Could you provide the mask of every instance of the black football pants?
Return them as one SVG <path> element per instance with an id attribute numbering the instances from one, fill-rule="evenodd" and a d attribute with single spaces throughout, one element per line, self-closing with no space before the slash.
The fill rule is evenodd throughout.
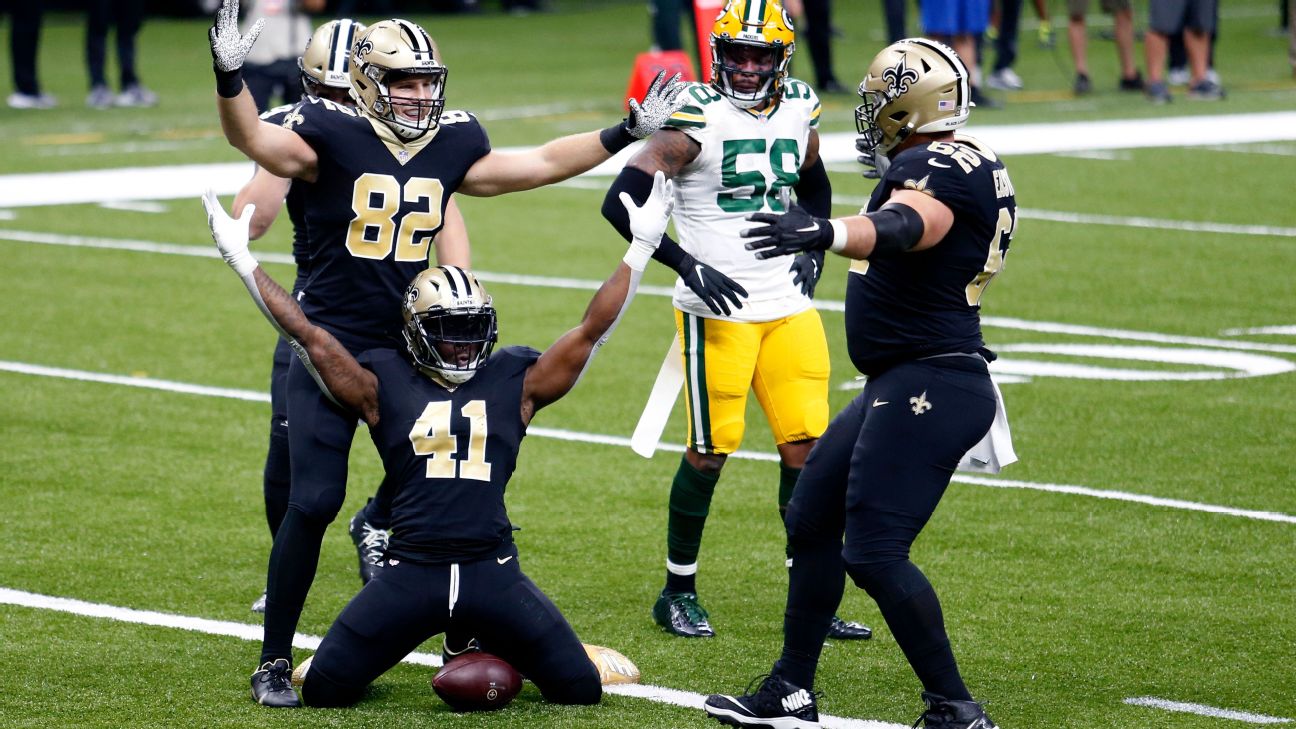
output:
<path id="1" fill-rule="evenodd" d="M 845 572 L 877 601 L 887 623 L 921 679 L 952 670 L 957 677 L 938 603 L 925 578 L 909 560 L 909 549 L 936 508 L 961 457 L 987 433 L 996 411 L 995 397 L 985 362 L 978 357 L 952 356 L 902 363 L 869 380 L 863 392 L 833 420 L 810 454 L 788 506 L 786 521 L 793 558 L 785 623 L 785 654 L 815 663 L 842 594 Z M 923 610 L 912 610 L 915 595 L 922 598 Z"/>
<path id="2" fill-rule="evenodd" d="M 602 697 L 600 678 L 576 634 L 553 602 L 521 571 L 515 545 L 509 543 L 487 559 L 453 565 L 426 565 L 393 560 L 352 599 L 330 628 L 313 659 L 301 693 L 310 706 L 347 706 L 359 700 L 367 686 L 427 639 L 451 628 L 460 634 L 477 636 L 486 649 L 507 661 L 539 688 L 547 701 L 565 704 L 596 704 Z"/>

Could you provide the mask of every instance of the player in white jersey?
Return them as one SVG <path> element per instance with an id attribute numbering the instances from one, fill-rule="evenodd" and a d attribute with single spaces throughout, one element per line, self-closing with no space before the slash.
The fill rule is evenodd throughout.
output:
<path id="1" fill-rule="evenodd" d="M 787 210 L 788 190 L 795 190 L 800 205 L 809 210 L 831 210 L 831 187 L 818 153 L 819 100 L 808 84 L 788 77 L 787 67 L 795 47 L 793 25 L 777 0 L 730 0 L 711 29 L 712 82 L 688 87 L 688 101 L 626 166 L 604 200 L 603 214 L 629 239 L 628 219 L 618 196 L 624 191 L 637 201 L 647 200 L 655 171 L 662 171 L 676 183 L 674 221 L 680 242 L 664 237 L 654 257 L 678 271 L 674 302 L 686 381 L 687 447 L 672 484 L 668 522 L 666 583 L 653 608 L 654 619 L 670 633 L 691 638 L 715 635 L 697 595 L 696 574 L 701 537 L 714 489 L 727 457 L 741 444 L 748 392 L 754 391 L 769 421 L 781 459 L 778 507 L 782 514 L 810 449 L 827 426 L 829 358 L 823 327 L 810 299 L 822 269 L 823 255 L 800 255 L 790 264 L 753 258 L 740 235 L 751 212 Z M 860 639 L 872 636 L 867 627 L 834 618 L 832 638 Z"/>

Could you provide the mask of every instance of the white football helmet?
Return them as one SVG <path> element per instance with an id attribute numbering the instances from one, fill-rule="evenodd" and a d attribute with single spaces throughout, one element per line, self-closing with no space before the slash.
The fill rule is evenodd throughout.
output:
<path id="1" fill-rule="evenodd" d="M 425 270 L 416 276 L 406 290 L 403 309 L 404 325 L 403 332 L 408 350 L 415 364 L 425 374 L 452 387 L 469 380 L 489 358 L 497 337 L 497 317 L 489 296 L 474 275 L 461 268 L 453 266 L 438 266 Z"/>

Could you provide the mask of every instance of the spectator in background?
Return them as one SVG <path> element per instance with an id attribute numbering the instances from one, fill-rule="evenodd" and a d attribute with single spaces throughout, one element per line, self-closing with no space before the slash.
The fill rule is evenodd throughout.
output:
<path id="1" fill-rule="evenodd" d="M 681 17 L 688 17 L 691 28 L 694 11 L 692 0 L 649 0 L 648 7 L 651 22 L 652 46 L 654 51 L 682 50 L 683 46 L 680 31 Z"/>
<path id="2" fill-rule="evenodd" d="M 323 12 L 326 0 L 245 0 L 246 15 L 243 22 L 244 34 L 257 19 L 264 18 L 266 22 L 258 42 L 253 46 L 243 67 L 243 77 L 260 113 L 270 108 L 270 100 L 277 96 L 285 104 L 295 103 L 301 99 L 303 92 L 297 60 L 301 50 L 312 36 L 313 28 L 309 14 Z"/>
<path id="3" fill-rule="evenodd" d="M 1219 100 L 1225 98 L 1225 91 L 1219 83 L 1208 77 L 1210 45 L 1210 36 L 1215 30 L 1217 18 L 1217 0 L 1149 0 L 1149 27 L 1145 39 L 1148 73 L 1147 96 L 1152 103 L 1159 104 L 1169 103 L 1172 99 L 1167 82 L 1164 77 L 1169 38 L 1183 31 L 1190 72 L 1188 98 L 1196 100 Z"/>
<path id="4" fill-rule="evenodd" d="M 1021 11 L 1024 0 L 1000 0 L 996 3 L 997 13 L 997 22 L 992 23 L 995 33 L 994 39 L 995 59 L 991 74 L 986 78 L 986 85 L 992 88 L 1003 90 L 1021 90 L 1024 84 L 1013 68 L 1017 55 L 1017 46 Z"/>
<path id="5" fill-rule="evenodd" d="M 1170 86 L 1188 86 L 1191 76 L 1183 33 L 1181 32 L 1169 38 L 1168 67 L 1167 79 Z M 1207 78 L 1218 83 L 1219 77 L 1214 67 L 1215 58 L 1214 53 L 1217 39 L 1218 21 L 1218 15 L 1216 21 L 1216 32 L 1210 33 L 1210 50 L 1208 60 Z"/>
<path id="6" fill-rule="evenodd" d="M 1056 43 L 1050 16 L 1047 0 L 1034 0 L 1033 4 L 1039 21 L 1038 32 L 1038 43 L 1041 48 L 1051 49 L 1054 48 Z"/>
<path id="7" fill-rule="evenodd" d="M 1102 10 L 1113 16 L 1115 27 L 1115 39 L 1121 70 L 1118 88 L 1122 91 L 1143 91 L 1144 81 L 1135 64 L 1133 15 L 1130 0 L 1101 0 Z M 1087 59 L 1087 38 L 1086 17 L 1090 0 L 1068 0 L 1068 33 L 1072 56 L 1076 71 L 1073 91 L 1079 96 L 1090 93 L 1092 86 Z M 1190 2 L 1193 0 L 1165 0 L 1174 3 Z M 1159 0 L 1151 0 L 1155 5 Z"/>
<path id="8" fill-rule="evenodd" d="M 144 15 L 144 0 L 90 0 L 86 39 L 86 56 L 91 88 L 86 100 L 87 106 L 102 110 L 111 106 L 130 107 L 150 107 L 157 104 L 158 96 L 139 82 L 135 66 L 135 38 L 142 24 Z M 108 30 L 110 26 L 115 26 L 115 38 L 120 78 L 120 93 L 114 95 L 106 82 L 105 63 Z"/>
<path id="9" fill-rule="evenodd" d="M 969 71 L 971 84 L 970 97 L 974 104 L 984 109 L 1000 108 L 1002 104 L 984 95 L 980 89 L 980 74 L 977 57 L 977 40 L 985 31 L 989 23 L 990 9 L 990 0 L 921 0 L 920 9 L 924 36 L 952 47 Z"/>
<path id="10" fill-rule="evenodd" d="M 906 10 L 907 0 L 883 0 L 883 7 L 889 42 L 893 43 L 907 37 L 906 22 Z"/>
<path id="11" fill-rule="evenodd" d="M 52 95 L 41 93 L 37 76 L 37 54 L 42 15 L 41 3 L 28 0 L 8 0 L 5 5 L 11 16 L 11 43 L 10 52 L 13 71 L 14 91 L 7 99 L 8 107 L 16 109 L 46 109 L 56 107 L 57 101 Z"/>
<path id="12" fill-rule="evenodd" d="M 804 21 L 802 29 L 809 51 L 816 81 L 815 88 L 821 93 L 845 93 L 849 90 L 839 82 L 834 73 L 832 64 L 831 41 L 833 29 L 831 23 L 832 0 L 785 0 L 784 6 L 789 15 Z"/>

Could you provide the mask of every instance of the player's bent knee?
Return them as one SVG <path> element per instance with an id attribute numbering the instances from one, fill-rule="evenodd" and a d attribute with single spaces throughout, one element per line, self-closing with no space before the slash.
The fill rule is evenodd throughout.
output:
<path id="1" fill-rule="evenodd" d="M 544 681 L 544 685 L 539 686 L 545 699 L 551 703 L 567 705 L 593 705 L 601 702 L 602 692 L 602 686 L 598 672 L 591 663 L 588 670 L 578 675 L 564 678 L 556 678 Z"/>
<path id="2" fill-rule="evenodd" d="M 320 708 L 334 708 L 351 706 L 358 702 L 364 694 L 365 687 L 340 684 L 330 679 L 313 665 L 303 681 L 301 693 L 303 702 L 308 706 Z"/>

